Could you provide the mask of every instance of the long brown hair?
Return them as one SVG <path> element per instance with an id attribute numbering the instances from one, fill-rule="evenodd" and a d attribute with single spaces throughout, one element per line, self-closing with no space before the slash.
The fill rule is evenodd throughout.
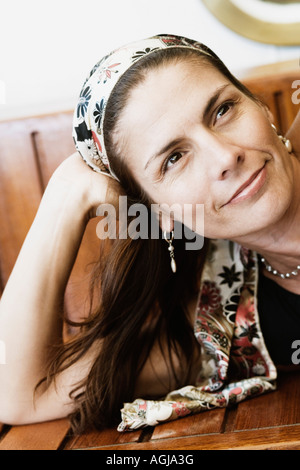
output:
<path id="1" fill-rule="evenodd" d="M 170 373 L 175 379 L 178 387 L 187 383 L 191 372 L 192 358 L 195 354 L 195 340 L 192 326 L 189 321 L 187 307 L 189 301 L 199 290 L 199 279 L 207 245 L 200 251 L 185 250 L 186 238 L 174 240 L 177 268 L 175 275 L 170 268 L 170 258 L 166 243 L 161 235 L 159 239 L 152 239 L 149 234 L 148 239 L 138 238 L 117 239 L 109 243 L 109 249 L 102 243 L 99 261 L 95 267 L 91 281 L 91 308 L 89 318 L 75 326 L 81 326 L 78 335 L 60 347 L 52 359 L 45 382 L 49 385 L 55 378 L 57 374 L 76 362 L 90 350 L 91 346 L 99 342 L 99 351 L 83 383 L 76 385 L 70 395 L 75 400 L 76 409 L 70 416 L 71 427 L 76 434 L 91 428 L 100 428 L 120 422 L 120 409 L 124 402 L 132 401 L 137 378 L 145 363 L 156 340 L 161 345 L 166 342 Z M 148 72 L 173 61 L 201 60 L 215 67 L 245 94 L 252 98 L 251 94 L 228 70 L 216 55 L 203 45 L 203 50 L 211 55 L 190 49 L 174 48 L 155 51 L 135 64 L 120 78 L 107 104 L 104 125 L 105 142 L 112 168 L 128 197 L 128 205 L 142 203 L 148 207 L 149 227 L 151 227 L 153 214 L 150 209 L 151 200 L 131 175 L 122 156 L 118 154 L 114 138 L 119 118 L 130 96 L 130 91 L 144 80 Z M 174 365 L 174 352 L 180 363 L 180 373 L 176 373 Z M 99 304 L 95 306 L 93 300 L 95 292 L 100 299 Z M 128 224 L 133 219 L 128 216 Z"/>

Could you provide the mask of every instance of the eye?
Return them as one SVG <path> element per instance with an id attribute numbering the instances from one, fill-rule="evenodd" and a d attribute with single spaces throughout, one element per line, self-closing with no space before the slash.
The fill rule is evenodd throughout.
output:
<path id="1" fill-rule="evenodd" d="M 183 154 L 184 153 L 180 152 L 177 151 L 168 156 L 163 164 L 162 171 L 163 174 L 170 169 L 171 166 L 173 166 L 182 158 Z"/>
<path id="2" fill-rule="evenodd" d="M 234 103 L 231 101 L 232 102 L 227 102 L 221 105 L 218 109 L 216 116 L 216 120 L 217 120 L 223 117 L 232 107 Z"/>

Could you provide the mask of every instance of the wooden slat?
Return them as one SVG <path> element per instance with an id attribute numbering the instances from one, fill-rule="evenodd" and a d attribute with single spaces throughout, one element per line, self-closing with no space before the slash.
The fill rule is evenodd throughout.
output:
<path id="1" fill-rule="evenodd" d="M 295 91 L 292 87 L 293 82 L 298 79 L 299 81 L 299 69 L 286 74 L 282 74 L 279 76 L 270 76 L 270 75 L 253 79 L 244 79 L 243 82 L 251 91 L 259 96 L 269 107 L 274 116 L 275 125 L 277 126 L 279 131 L 285 134 L 296 116 L 300 106 L 292 102 L 292 96 Z"/>
<path id="2" fill-rule="evenodd" d="M 59 420 L 29 425 L 15 426 L 7 433 L 0 443 L 0 450 L 57 450 L 67 435 L 69 428 L 69 421 L 64 419 L 63 420 Z"/>
<path id="3" fill-rule="evenodd" d="M 203 434 L 220 433 L 222 430 L 226 409 L 219 409 L 217 410 L 213 410 L 197 414 L 189 417 L 183 418 L 167 423 L 163 423 L 155 427 L 153 432 L 152 439 L 174 438 L 184 436 L 190 436 Z"/>
<path id="4" fill-rule="evenodd" d="M 34 119 L 31 122 L 31 132 L 33 133 L 35 146 L 36 156 L 39 162 L 40 169 L 44 190 L 54 171 L 62 161 L 75 152 L 76 151 L 72 137 L 72 119 L 73 113 L 69 112 L 65 112 Z"/>
<path id="5" fill-rule="evenodd" d="M 126 444 L 126 445 L 138 442 L 141 438 L 143 431 L 141 430 L 123 433 L 118 432 L 115 428 L 99 431 L 92 431 L 80 436 L 76 436 L 69 441 L 64 448 L 65 450 L 90 448 L 102 446 L 113 445 L 121 445 Z"/>
<path id="6" fill-rule="evenodd" d="M 142 450 L 240 450 L 300 450 L 300 426 L 285 426 L 281 427 L 276 427 L 266 430 L 256 430 L 217 434 L 204 435 L 187 437 L 156 440 L 144 443 L 127 444 L 121 445 L 97 446 L 90 448 L 90 450 L 109 450 L 113 451 L 124 450 L 128 451 L 131 450 L 137 451 Z"/>
<path id="7" fill-rule="evenodd" d="M 1 271 L 3 283 L 6 283 L 17 257 L 22 244 L 35 216 L 41 197 L 41 190 L 40 183 L 36 167 L 34 154 L 32 146 L 30 134 L 28 132 L 26 122 L 18 121 L 0 124 L 0 222 L 1 226 L 0 233 Z"/>
<path id="8" fill-rule="evenodd" d="M 89 433 L 69 440 L 66 445 L 62 445 L 68 433 L 68 422 L 64 420 L 22 426 L 15 426 L 8 432 L 0 443 L 0 450 L 55 450 L 61 448 L 65 450 L 77 450 L 81 449 L 98 450 L 185 450 L 221 450 L 225 449 L 256 450 L 300 450 L 300 425 L 292 426 L 281 426 L 237 432 L 196 435 L 151 440 L 150 442 L 138 442 L 138 432 L 121 434 L 114 430 L 106 430 L 102 432 Z"/>
<path id="9" fill-rule="evenodd" d="M 75 151 L 72 135 L 72 111 L 53 115 L 8 122 L 0 124 L 0 193 L 4 195 L 0 199 L 0 217 L 2 221 L 0 235 L 0 263 L 2 278 L 6 282 L 28 231 L 33 220 L 43 192 L 53 172 L 62 161 Z M 86 317 L 89 307 L 88 287 L 89 287 L 91 264 L 98 260 L 100 242 L 96 234 L 97 219 L 89 223 L 72 272 L 66 292 L 66 308 L 72 321 Z"/>
<path id="10" fill-rule="evenodd" d="M 254 398 L 246 402 L 240 403 L 236 414 L 236 419 L 234 429 L 240 431 L 240 430 L 264 428 L 275 426 L 291 425 L 300 424 L 300 372 L 294 373 L 286 373 L 279 375 L 278 382 L 278 389 L 274 392 Z"/>

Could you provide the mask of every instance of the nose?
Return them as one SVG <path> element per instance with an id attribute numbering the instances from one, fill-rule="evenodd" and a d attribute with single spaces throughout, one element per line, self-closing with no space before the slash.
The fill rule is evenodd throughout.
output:
<path id="1" fill-rule="evenodd" d="M 245 159 L 245 154 L 243 149 L 239 146 L 229 141 L 226 137 L 214 134 L 210 134 L 206 136 L 206 150 L 209 156 L 209 165 L 215 179 L 220 180 L 224 180 L 228 178 L 241 167 Z"/>

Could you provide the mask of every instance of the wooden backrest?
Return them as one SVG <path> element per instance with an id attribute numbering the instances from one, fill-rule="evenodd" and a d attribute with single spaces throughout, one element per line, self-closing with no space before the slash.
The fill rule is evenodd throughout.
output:
<path id="1" fill-rule="evenodd" d="M 287 74 L 281 72 L 280 74 L 256 78 L 249 78 L 243 81 L 248 87 L 252 91 L 262 99 L 268 106 L 274 117 L 274 123 L 279 131 L 284 135 L 291 125 L 300 107 L 300 92 L 298 92 L 296 88 L 300 89 L 300 66 L 299 69 Z"/>
<path id="2" fill-rule="evenodd" d="M 72 112 L 64 112 L 51 115 L 5 122 L 0 123 L 0 221 L 0 287 L 2 292 L 13 267 L 23 242 L 36 214 L 42 195 L 52 173 L 63 160 L 74 152 L 74 143 L 71 135 L 72 127 Z M 66 298 L 66 309 L 70 318 L 77 319 L 86 314 L 88 301 L 89 264 L 97 260 L 100 242 L 96 235 L 95 221 L 91 221 L 87 228 L 67 289 Z M 26 282 L 26 273 L 24 273 L 24 282 Z"/>
<path id="3" fill-rule="evenodd" d="M 13 121 L 0 122 L 0 292 L 1 294 L 9 276 L 26 235 L 32 223 L 44 190 L 51 175 L 57 166 L 68 156 L 74 152 L 74 145 L 71 134 L 72 118 L 72 111 L 68 111 L 46 116 L 21 119 Z M 292 86 L 296 79 L 300 79 L 300 69 L 273 75 L 243 79 L 244 83 L 255 93 L 259 95 L 268 105 L 274 116 L 275 123 L 282 133 L 286 132 L 297 113 L 300 106 L 292 102 L 292 96 L 295 91 Z M 96 228 L 97 218 L 89 223 L 67 288 L 66 297 L 66 309 L 70 318 L 78 319 L 86 315 L 88 307 L 88 287 L 91 265 L 98 257 L 100 240 L 96 237 Z M 26 282 L 26 273 L 24 273 L 24 282 Z"/>

